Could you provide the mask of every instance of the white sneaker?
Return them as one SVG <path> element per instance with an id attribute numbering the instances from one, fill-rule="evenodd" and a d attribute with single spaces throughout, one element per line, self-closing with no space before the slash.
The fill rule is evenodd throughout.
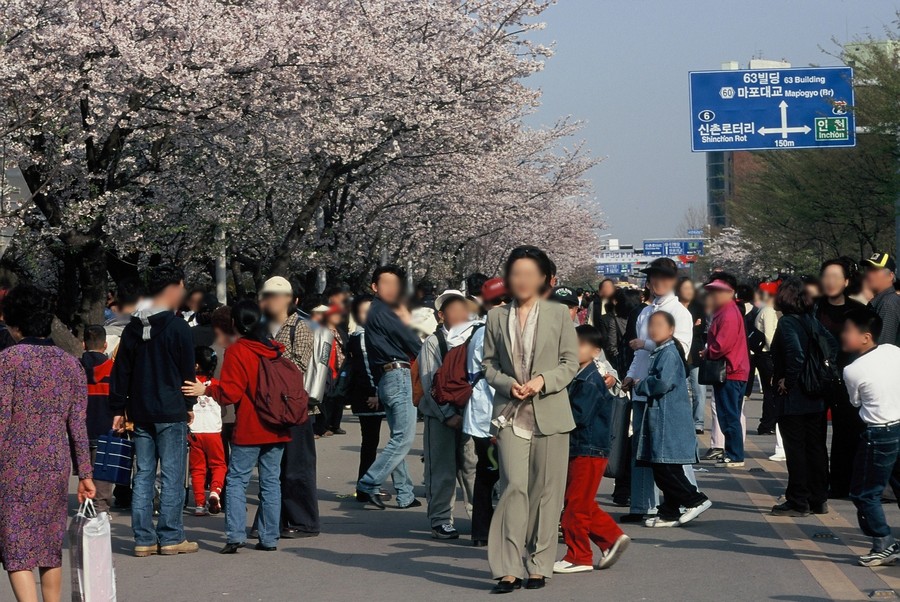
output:
<path id="1" fill-rule="evenodd" d="M 654 516 L 649 518 L 644 521 L 644 526 L 651 528 L 665 528 L 676 527 L 680 526 L 680 519 L 676 519 L 672 520 L 662 518 L 658 516 Z"/>
<path id="2" fill-rule="evenodd" d="M 553 572 L 556 573 L 565 574 L 587 572 L 593 571 L 593 565 L 579 565 L 563 560 L 561 560 L 554 563 Z"/>
<path id="3" fill-rule="evenodd" d="M 768 457 L 770 461 L 782 462 L 786 461 L 786 456 L 782 454 L 774 454 Z"/>
<path id="4" fill-rule="evenodd" d="M 679 520 L 679 524 L 683 525 L 693 520 L 710 508 L 712 504 L 708 499 L 695 507 L 687 508 Z"/>
<path id="5" fill-rule="evenodd" d="M 199 517 L 206 516 L 210 515 L 208 509 L 204 506 L 196 506 L 195 511 L 194 509 L 193 515 Z"/>
<path id="6" fill-rule="evenodd" d="M 612 547 L 607 550 L 603 551 L 602 556 L 597 568 L 601 570 L 610 568 L 616 563 L 628 547 L 631 541 L 630 537 L 624 533 L 616 540 Z"/>

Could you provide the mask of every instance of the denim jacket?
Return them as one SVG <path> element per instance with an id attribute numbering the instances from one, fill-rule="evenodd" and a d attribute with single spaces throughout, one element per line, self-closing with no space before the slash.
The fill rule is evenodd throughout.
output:
<path id="1" fill-rule="evenodd" d="M 638 430 L 637 459 L 645 462 L 669 464 L 691 464 L 698 461 L 697 444 L 692 413 L 692 403 L 688 394 L 684 363 L 675 345 L 674 340 L 670 340 L 654 350 L 650 358 L 649 374 L 636 385 L 635 393 L 647 398 L 648 406 L 641 425 L 635 425 Z"/>
<path id="2" fill-rule="evenodd" d="M 568 387 L 568 394 L 576 427 L 570 434 L 570 457 L 588 456 L 604 458 L 608 456 L 610 448 L 610 424 L 614 401 L 606 386 L 602 376 L 593 363 L 579 370 L 572 382 Z"/>

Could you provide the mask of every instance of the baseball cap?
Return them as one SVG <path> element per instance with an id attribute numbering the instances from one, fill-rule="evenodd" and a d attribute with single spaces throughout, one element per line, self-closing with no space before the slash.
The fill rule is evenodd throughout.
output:
<path id="1" fill-rule="evenodd" d="M 270 294 L 284 294 L 293 296 L 293 288 L 289 281 L 285 278 L 280 276 L 275 276 L 265 281 L 262 289 L 260 292 L 260 296 Z"/>
<path id="2" fill-rule="evenodd" d="M 703 285 L 706 290 L 722 290 L 727 291 L 734 292 L 734 288 L 730 284 L 724 280 L 716 278 L 713 278 Z"/>
<path id="3" fill-rule="evenodd" d="M 494 301 L 500 298 L 507 296 L 508 292 L 503 279 L 498 277 L 487 280 L 482 287 L 481 292 L 482 299 L 486 301 Z"/>
<path id="4" fill-rule="evenodd" d="M 454 298 L 459 298 L 465 301 L 466 297 L 465 294 L 456 289 L 447 289 L 440 294 L 435 300 L 434 307 L 437 311 L 441 311 L 445 303 Z"/>
<path id="5" fill-rule="evenodd" d="M 550 296 L 550 299 L 559 303 L 573 307 L 579 305 L 579 302 L 574 290 L 565 286 L 558 286 L 553 289 Z"/>
<path id="6" fill-rule="evenodd" d="M 678 268 L 676 263 L 671 259 L 667 257 L 662 257 L 656 259 L 645 268 L 641 269 L 640 271 L 646 274 L 656 274 L 673 278 L 678 276 Z"/>
<path id="7" fill-rule="evenodd" d="M 871 267 L 879 269 L 886 269 L 892 272 L 896 272 L 896 263 L 893 257 L 886 253 L 878 253 L 876 252 L 868 258 L 863 261 L 866 267 Z"/>
<path id="8" fill-rule="evenodd" d="M 761 291 L 773 296 L 776 294 L 781 283 L 781 279 L 773 281 L 765 282 L 760 283 L 758 287 L 760 291 Z"/>
<path id="9" fill-rule="evenodd" d="M 321 304 L 323 305 L 319 305 L 312 308 L 311 313 L 327 313 L 329 312 L 331 308 L 327 305 Z"/>

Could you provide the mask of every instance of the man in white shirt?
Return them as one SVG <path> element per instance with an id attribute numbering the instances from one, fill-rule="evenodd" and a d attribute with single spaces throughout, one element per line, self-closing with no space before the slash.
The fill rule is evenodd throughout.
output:
<path id="1" fill-rule="evenodd" d="M 882 333 L 882 320 L 876 312 L 868 307 L 847 311 L 842 336 L 842 344 L 844 352 L 860 355 L 844 369 L 843 374 L 851 405 L 860 408 L 860 416 L 866 424 L 866 429 L 861 436 L 851 483 L 850 496 L 856 507 L 859 525 L 863 532 L 872 538 L 872 550 L 859 558 L 858 563 L 863 566 L 878 566 L 892 564 L 900 557 L 900 545 L 896 542 L 886 521 L 881 502 L 882 493 L 889 482 L 896 493 L 900 485 L 900 466 L 897 461 L 900 450 L 900 369 L 900 348 L 890 344 L 876 344 Z"/>
<path id="2" fill-rule="evenodd" d="M 685 355 L 689 354 L 692 342 L 694 322 L 689 310 L 681 303 L 674 293 L 679 269 L 671 258 L 662 257 L 655 260 L 641 272 L 647 273 L 647 285 L 653 295 L 653 301 L 641 311 L 636 323 L 637 337 L 629 343 L 635 354 L 622 385 L 623 390 L 630 390 L 634 382 L 645 378 L 648 374 L 651 354 L 657 345 L 649 338 L 647 330 L 650 316 L 658 311 L 665 311 L 675 318 L 675 338 Z M 646 516 L 655 513 L 659 500 L 659 494 L 655 486 L 652 469 L 633 465 L 631 484 L 631 511 L 621 518 L 621 522 L 642 522 Z M 642 422 L 646 407 L 646 398 L 633 393 L 633 424 L 638 425 Z M 685 464 L 685 472 L 692 483 L 696 483 L 692 467 Z M 633 453 L 633 462 L 637 455 Z"/>

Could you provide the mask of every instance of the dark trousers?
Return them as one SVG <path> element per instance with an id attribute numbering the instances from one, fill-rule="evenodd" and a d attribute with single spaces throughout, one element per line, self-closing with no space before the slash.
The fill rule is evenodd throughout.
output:
<path id="1" fill-rule="evenodd" d="M 725 383 L 714 385 L 714 399 L 719 425 L 725 439 L 725 455 L 730 459 L 736 461 L 744 461 L 744 435 L 741 422 L 743 399 L 746 382 L 728 379 Z"/>
<path id="2" fill-rule="evenodd" d="M 744 396 L 749 398 L 752 394 L 755 382 L 755 375 L 758 367 L 757 354 L 749 354 L 749 364 L 750 370 L 748 378 L 745 384 Z"/>
<path id="3" fill-rule="evenodd" d="M 896 490 L 900 480 L 900 465 L 897 461 L 900 450 L 900 424 L 887 427 L 871 426 L 865 429 L 858 443 L 850 495 L 856 507 L 859 525 L 865 534 L 871 537 L 886 540 L 891 538 L 891 530 L 886 521 L 881 499 L 882 493 L 889 482 Z M 887 541 L 877 542 L 875 547 L 880 550 L 884 548 Z"/>
<path id="4" fill-rule="evenodd" d="M 857 450 L 862 433 L 866 431 L 866 426 L 859 414 L 859 409 L 850 404 L 848 395 L 845 387 L 841 387 L 826 397 L 827 404 L 831 411 L 832 433 L 830 456 L 830 470 L 829 481 L 830 497 L 838 498 L 845 497 L 849 494 Z"/>
<path id="5" fill-rule="evenodd" d="M 684 466 L 679 464 L 668 464 L 652 463 L 652 469 L 655 483 L 662 493 L 663 497 L 662 503 L 658 507 L 658 514 L 660 518 L 670 520 L 679 518 L 681 514 L 680 507 L 690 508 L 697 506 L 709 499 L 704 494 L 699 492 L 696 486 L 686 476 Z"/>
<path id="6" fill-rule="evenodd" d="M 630 499 L 631 493 L 632 449 L 632 437 L 629 437 L 627 442 L 622 449 L 622 469 L 619 477 L 614 480 L 614 488 L 612 496 L 613 500 L 617 504 Z"/>
<path id="7" fill-rule="evenodd" d="M 471 536 L 473 540 L 488 540 L 493 511 L 493 493 L 495 485 L 499 478 L 499 469 L 497 457 L 497 450 L 490 437 L 485 438 L 473 437 L 477 461 L 475 471 L 472 505 Z"/>
<path id="8" fill-rule="evenodd" d="M 292 528 L 311 533 L 316 533 L 320 531 L 316 470 L 316 448 L 312 420 L 308 420 L 305 424 L 290 428 L 291 440 L 285 444 L 282 460 L 281 489 L 282 498 L 281 511 L 281 528 Z"/>
<path id="9" fill-rule="evenodd" d="M 226 465 L 230 464 L 231 450 L 231 442 L 234 430 L 234 423 L 224 423 L 221 434 L 224 449 Z M 220 503 L 223 509 L 226 504 L 226 500 L 227 478 L 225 482 L 222 486 L 222 490 L 220 494 Z"/>
<path id="10" fill-rule="evenodd" d="M 361 439 L 359 465 L 357 481 L 365 475 L 369 468 L 375 460 L 380 442 L 380 435 L 381 427 L 384 415 L 362 415 L 358 417 L 360 427 Z M 363 492 L 357 491 L 357 497 Z"/>
<path id="11" fill-rule="evenodd" d="M 785 496 L 788 503 L 796 509 L 806 511 L 812 506 L 819 505 L 827 501 L 828 469 L 828 461 L 826 445 L 827 431 L 827 419 L 824 411 L 806 414 L 779 416 L 778 425 L 782 436 L 788 472 L 788 483 Z"/>
<path id="12" fill-rule="evenodd" d="M 328 429 L 334 432 L 341 428 L 341 426 L 345 403 L 343 398 L 337 397 L 330 397 L 327 401 L 327 420 L 326 422 Z"/>
<path id="13" fill-rule="evenodd" d="M 771 354 L 767 352 L 756 354 L 755 361 L 760 377 L 762 385 L 763 402 L 762 405 L 762 414 L 758 428 L 759 431 L 771 431 L 775 429 L 777 417 L 776 412 L 775 399 L 776 389 L 773 381 L 774 375 L 774 366 Z"/>

